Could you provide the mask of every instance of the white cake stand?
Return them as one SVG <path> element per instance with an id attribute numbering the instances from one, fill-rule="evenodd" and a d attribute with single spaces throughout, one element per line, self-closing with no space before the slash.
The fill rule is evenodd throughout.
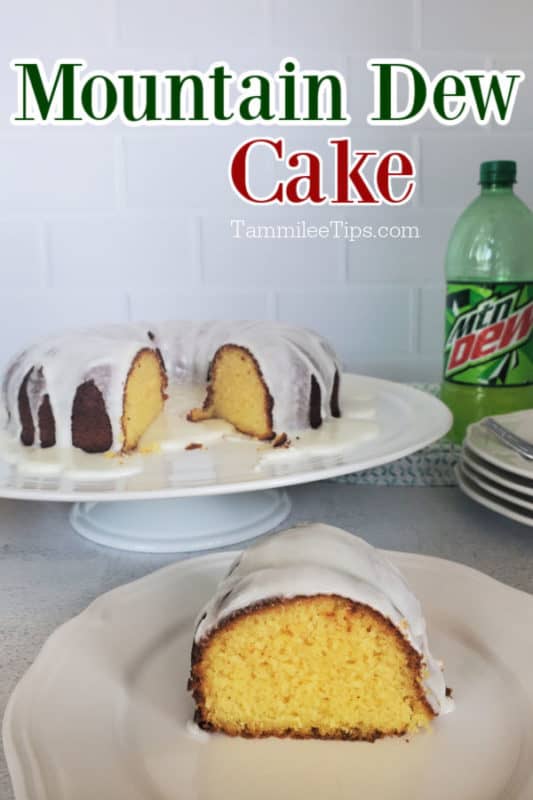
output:
<path id="1" fill-rule="evenodd" d="M 101 480 L 97 473 L 90 479 L 75 480 L 43 475 L 37 477 L 22 473 L 0 453 L 0 497 L 37 501 L 75 502 L 70 518 L 74 530 L 85 538 L 102 545 L 130 551 L 180 553 L 223 547 L 250 539 L 273 529 L 286 518 L 290 510 L 290 503 L 285 487 L 339 476 L 386 464 L 416 451 L 445 435 L 451 426 L 451 413 L 438 399 L 409 386 L 367 377 L 345 374 L 340 402 L 350 397 L 372 397 L 378 431 L 374 438 L 356 443 L 343 442 L 341 446 L 319 453 L 298 455 L 289 451 L 258 465 L 253 442 L 246 447 L 232 442 L 203 450 L 162 455 L 135 456 L 143 462 L 141 471 Z"/>

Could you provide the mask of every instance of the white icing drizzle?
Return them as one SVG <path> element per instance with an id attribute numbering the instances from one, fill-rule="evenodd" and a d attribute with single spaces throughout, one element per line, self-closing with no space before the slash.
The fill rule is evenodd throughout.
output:
<path id="1" fill-rule="evenodd" d="M 325 420 L 319 430 L 308 429 L 290 437 L 290 446 L 273 448 L 271 442 L 260 442 L 236 431 L 231 424 L 219 419 L 213 419 L 192 423 L 186 419 L 187 411 L 202 404 L 205 394 L 205 384 L 174 384 L 168 386 L 168 398 L 162 413 L 150 426 L 140 441 L 138 453 L 125 455 L 114 453 L 86 453 L 76 448 L 49 448 L 27 447 L 4 431 L 5 421 L 0 419 L 0 472 L 3 464 L 11 465 L 23 476 L 68 478 L 83 484 L 97 480 L 113 481 L 141 473 L 167 475 L 174 486 L 180 475 L 191 481 L 192 458 L 201 451 L 186 449 L 192 443 L 199 443 L 209 463 L 212 480 L 240 480 L 252 470 L 258 476 L 286 474 L 320 461 L 344 457 L 378 435 L 380 428 L 376 418 L 375 399 L 352 395 L 345 382 L 341 391 L 342 418 Z M 4 411 L 0 403 L 0 418 Z"/>
<path id="2" fill-rule="evenodd" d="M 428 701 L 437 715 L 453 711 L 454 703 L 447 695 L 441 664 L 431 656 L 429 649 L 425 622 L 419 602 L 410 590 L 398 569 L 387 560 L 383 554 L 362 539 L 343 530 L 323 524 L 312 524 L 297 527 L 269 536 L 248 548 L 234 563 L 229 572 L 199 616 L 195 633 L 195 643 L 199 642 L 231 615 L 265 600 L 322 594 L 334 594 L 371 607 L 390 620 L 416 651 L 422 656 L 423 670 L 423 686 Z"/>
<path id="3" fill-rule="evenodd" d="M 18 408 L 18 394 L 25 376 L 30 373 L 27 388 L 30 408 L 35 430 L 35 445 L 40 446 L 38 413 L 44 398 L 48 394 L 56 425 L 56 447 L 63 448 L 71 446 L 71 423 L 72 405 L 78 385 L 93 379 L 103 396 L 113 433 L 113 450 L 120 451 L 122 443 L 121 421 L 124 388 L 133 359 L 142 348 L 158 348 L 162 354 L 171 382 L 205 385 L 210 364 L 219 346 L 233 344 L 247 348 L 255 357 L 274 402 L 273 411 L 273 426 L 276 433 L 288 433 L 309 427 L 309 395 L 313 376 L 321 390 L 321 416 L 324 421 L 331 416 L 330 401 L 336 371 L 340 369 L 334 353 L 321 337 L 310 331 L 272 322 L 185 322 L 147 323 L 109 326 L 94 330 L 76 331 L 47 339 L 30 347 L 12 361 L 5 373 L 2 388 L 3 402 L 8 413 L 7 432 L 18 440 L 22 429 Z"/>
<path id="4" fill-rule="evenodd" d="M 38 413 L 44 398 L 48 394 L 55 421 L 56 447 L 61 448 L 71 447 L 72 443 L 71 421 L 73 401 L 78 387 L 86 381 L 93 380 L 102 394 L 111 425 L 113 440 L 112 450 L 120 450 L 122 443 L 121 419 L 123 411 L 123 395 L 125 383 L 134 358 L 141 349 L 152 346 L 147 335 L 143 336 L 134 329 L 117 326 L 97 331 L 79 331 L 47 339 L 27 349 L 13 361 L 7 370 L 3 385 L 3 399 L 9 415 L 7 427 L 9 433 L 18 439 L 22 429 L 18 408 L 18 394 L 25 376 L 30 373 L 27 390 L 31 413 L 35 430 L 35 445 L 40 445 Z"/>
<path id="5" fill-rule="evenodd" d="M 156 325 L 152 328 L 164 358 L 171 379 L 183 383 L 205 383 L 209 367 L 217 350 L 224 344 L 234 344 L 248 349 L 256 359 L 268 389 L 274 400 L 273 412 L 273 427 L 276 433 L 288 433 L 309 427 L 309 399 L 312 375 L 317 382 L 321 393 L 321 415 L 323 420 L 331 418 L 330 401 L 336 371 L 340 371 L 339 363 L 332 349 L 324 339 L 314 332 L 271 321 L 253 322 L 221 322 L 200 323 L 182 322 L 169 322 Z"/>

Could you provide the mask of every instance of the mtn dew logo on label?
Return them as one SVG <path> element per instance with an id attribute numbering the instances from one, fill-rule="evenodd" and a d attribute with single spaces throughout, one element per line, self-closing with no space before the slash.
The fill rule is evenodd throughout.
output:
<path id="1" fill-rule="evenodd" d="M 450 282 L 447 286 L 444 379 L 453 383 L 494 387 L 509 387 L 533 384 L 533 282 L 507 283 L 460 283 Z"/>

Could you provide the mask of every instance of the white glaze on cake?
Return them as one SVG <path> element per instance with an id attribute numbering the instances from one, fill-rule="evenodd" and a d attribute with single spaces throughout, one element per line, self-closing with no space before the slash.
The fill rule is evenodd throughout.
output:
<path id="1" fill-rule="evenodd" d="M 321 414 L 323 421 L 331 416 L 330 401 L 336 371 L 340 370 L 334 352 L 321 337 L 310 331 L 272 322 L 167 322 L 155 325 L 147 323 L 104 327 L 97 330 L 78 331 L 47 339 L 27 349 L 12 361 L 5 374 L 2 388 L 3 402 L 8 413 L 7 430 L 12 437 L 19 440 L 21 432 L 18 404 L 18 393 L 25 376 L 31 371 L 27 386 L 30 407 L 35 429 L 35 445 L 39 446 L 38 412 L 44 397 L 48 394 L 56 425 L 56 444 L 60 449 L 71 446 L 71 423 L 72 405 L 78 385 L 93 379 L 103 396 L 111 424 L 113 437 L 112 450 L 119 451 L 122 445 L 121 421 L 124 389 L 130 367 L 135 356 L 142 348 L 159 348 L 165 363 L 170 381 L 179 384 L 205 384 L 210 363 L 219 347 L 225 344 L 234 344 L 247 348 L 255 358 L 274 402 L 273 409 L 273 426 L 276 433 L 289 433 L 309 427 L 309 397 L 312 375 L 321 390 Z"/>
<path id="2" fill-rule="evenodd" d="M 296 527 L 268 537 L 251 546 L 239 556 L 212 598 L 199 615 L 194 637 L 196 644 L 206 637 L 226 619 L 239 611 L 271 599 L 324 594 L 337 595 L 371 607 L 392 622 L 418 653 L 422 656 L 424 680 L 423 684 L 427 699 L 436 714 L 448 713 L 454 709 L 453 700 L 447 696 L 441 663 L 433 658 L 429 650 L 425 621 L 420 604 L 408 587 L 398 569 L 388 561 L 382 553 L 360 538 L 338 528 L 321 524 L 313 524 Z"/>
<path id="3" fill-rule="evenodd" d="M 270 321 L 254 322 L 204 322 L 203 323 L 175 322 L 162 323 L 152 328 L 168 369 L 170 380 L 180 383 L 204 383 L 213 357 L 222 344 L 232 344 L 246 348 L 255 358 L 273 400 L 273 429 L 277 434 L 294 432 L 309 427 L 309 401 L 312 375 L 316 380 L 321 392 L 321 420 L 331 418 L 330 402 L 336 370 L 340 371 L 339 363 L 331 347 L 320 335 L 308 330 Z"/>
<path id="4" fill-rule="evenodd" d="M 2 386 L 4 403 L 9 416 L 7 427 L 9 433 L 18 439 L 22 429 L 18 407 L 19 390 L 26 375 L 31 371 L 27 386 L 27 391 L 31 413 L 35 429 L 35 445 L 40 446 L 38 412 L 45 396 L 48 395 L 55 422 L 56 447 L 61 448 L 71 447 L 72 443 L 71 420 L 73 403 L 77 388 L 86 381 L 93 380 L 102 394 L 111 425 L 113 438 L 112 449 L 119 450 L 122 445 L 121 419 L 123 411 L 123 393 L 128 374 L 135 356 L 141 349 L 152 346 L 147 334 L 130 327 L 112 326 L 96 331 L 78 331 L 46 339 L 25 350 L 8 366 Z"/>
<path id="5" fill-rule="evenodd" d="M 187 411 L 202 404 L 205 394 L 205 385 L 173 383 L 168 389 L 168 398 L 162 413 L 141 438 L 138 452 L 124 456 L 114 453 L 86 453 L 76 447 L 50 448 L 27 447 L 4 430 L 3 408 L 0 403 L 0 470 L 3 463 L 11 465 L 22 476 L 32 476 L 37 479 L 57 476 L 58 480 L 73 480 L 81 483 L 104 480 L 111 482 L 140 473 L 164 472 L 172 462 L 172 481 L 180 474 L 190 479 L 193 454 L 203 453 L 208 459 L 212 480 L 240 480 L 252 470 L 260 478 L 283 475 L 298 469 L 316 468 L 316 459 L 323 463 L 346 457 L 350 451 L 354 452 L 379 435 L 380 427 L 376 415 L 376 399 L 350 389 L 350 381 L 343 381 L 341 392 L 342 417 L 326 420 L 318 430 L 308 430 L 291 437 L 290 447 L 272 447 L 272 442 L 262 442 L 237 432 L 230 423 L 215 418 L 195 423 L 186 420 Z M 186 449 L 192 442 L 202 444 L 202 451 Z"/>

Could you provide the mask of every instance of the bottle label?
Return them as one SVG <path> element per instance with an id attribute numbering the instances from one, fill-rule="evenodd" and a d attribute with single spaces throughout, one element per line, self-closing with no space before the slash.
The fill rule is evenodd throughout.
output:
<path id="1" fill-rule="evenodd" d="M 495 283 L 464 283 L 448 282 L 447 289 L 445 333 L 444 379 L 459 384 L 506 387 L 533 385 L 533 282 Z"/>

